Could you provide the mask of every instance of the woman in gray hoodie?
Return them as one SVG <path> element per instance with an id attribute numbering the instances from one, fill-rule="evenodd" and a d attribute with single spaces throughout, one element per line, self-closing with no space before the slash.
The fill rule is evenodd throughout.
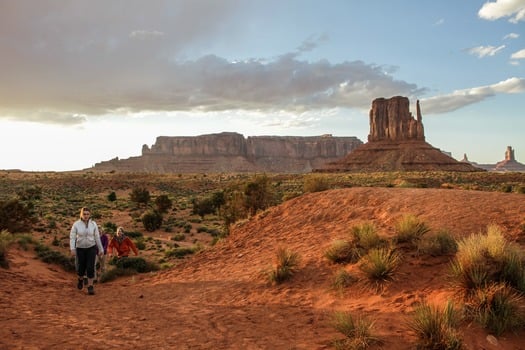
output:
<path id="1" fill-rule="evenodd" d="M 98 246 L 98 253 L 103 255 L 103 249 L 97 224 L 90 218 L 90 210 L 84 206 L 80 211 L 80 217 L 72 226 L 70 234 L 70 246 L 71 254 L 76 257 L 78 281 L 77 287 L 80 291 L 84 285 L 83 277 L 86 273 L 88 280 L 88 286 L 87 290 L 89 295 L 94 295 L 94 290 L 93 283 L 95 272 L 95 262 Z"/>

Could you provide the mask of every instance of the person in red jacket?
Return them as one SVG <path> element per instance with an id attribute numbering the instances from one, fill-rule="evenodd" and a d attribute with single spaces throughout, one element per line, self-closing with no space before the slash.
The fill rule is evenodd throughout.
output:
<path id="1" fill-rule="evenodd" d="M 132 240 L 124 234 L 123 227 L 118 227 L 116 234 L 111 240 L 108 246 L 108 255 L 116 255 L 120 258 L 124 257 L 128 257 L 132 250 L 137 257 L 138 253 L 138 250 Z"/>

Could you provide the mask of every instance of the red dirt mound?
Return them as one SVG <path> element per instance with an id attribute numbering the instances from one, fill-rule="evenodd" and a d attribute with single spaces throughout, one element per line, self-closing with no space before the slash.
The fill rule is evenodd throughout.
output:
<path id="1" fill-rule="evenodd" d="M 230 236 L 215 246 L 188 259 L 175 268 L 158 273 L 132 276 L 96 286 L 96 296 L 75 289 L 75 276 L 34 259 L 31 252 L 14 249 L 9 252 L 10 269 L 0 269 L 0 349 L 110 349 L 125 348 L 150 349 L 331 349 L 331 341 L 341 337 L 329 323 L 334 311 L 342 310 L 365 315 L 374 320 L 376 333 L 384 341 L 380 348 L 391 349 L 405 349 L 413 347 L 415 339 L 405 324 L 414 304 L 425 299 L 432 303 L 442 303 L 452 297 L 446 279 L 450 257 L 432 257 L 425 255 L 408 254 L 396 279 L 382 293 L 375 293 L 359 282 L 342 295 L 330 289 L 331 277 L 341 267 L 329 263 L 322 254 L 334 239 L 347 237 L 352 226 L 365 222 L 373 222 L 384 236 L 392 236 L 394 224 L 403 214 L 415 214 L 434 230 L 447 228 L 457 237 L 484 232 L 489 224 L 499 224 L 510 240 L 523 244 L 525 236 L 520 226 L 525 218 L 525 196 L 518 194 L 432 189 L 370 188 L 351 188 L 304 195 L 284 203 L 235 226 Z M 278 286 L 269 285 L 264 273 L 271 268 L 277 247 L 286 247 L 301 255 L 300 269 L 291 280 Z M 522 339 L 525 333 L 509 334 L 497 339 L 498 345 L 492 345 L 485 331 L 474 325 L 466 325 L 461 329 L 467 349 L 525 349 Z"/>

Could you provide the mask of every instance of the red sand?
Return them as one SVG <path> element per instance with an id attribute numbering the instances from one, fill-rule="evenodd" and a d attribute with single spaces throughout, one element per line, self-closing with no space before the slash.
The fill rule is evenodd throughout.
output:
<path id="1" fill-rule="evenodd" d="M 329 349 L 333 340 L 342 336 L 330 325 L 330 315 L 339 310 L 365 315 L 375 321 L 375 333 L 383 339 L 383 344 L 374 348 L 395 349 L 414 348 L 415 337 L 405 326 L 414 304 L 424 300 L 441 305 L 453 296 L 446 279 L 450 257 L 432 257 L 425 255 L 407 254 L 395 281 L 389 284 L 382 293 L 375 293 L 359 281 L 342 295 L 334 292 L 330 287 L 332 275 L 342 266 L 331 264 L 322 254 L 334 239 L 348 237 L 351 228 L 357 224 L 370 221 L 377 226 L 381 235 L 392 236 L 394 224 L 403 214 L 415 214 L 434 230 L 448 228 L 457 238 L 485 231 L 489 224 L 499 224 L 510 240 L 525 244 L 525 235 L 520 227 L 525 221 L 525 195 L 520 194 L 438 189 L 370 188 L 353 188 L 307 194 L 284 203 L 235 226 L 227 240 L 186 260 L 176 267 L 166 271 L 120 278 L 115 281 L 97 285 L 95 297 L 76 289 L 74 275 L 35 259 L 33 252 L 13 248 L 8 255 L 11 267 L 0 271 L 0 349 Z M 464 324 L 461 331 L 467 349 L 525 349 L 524 332 L 505 334 L 493 346 L 488 340 L 486 331 L 473 324 Z M 278 286 L 268 285 L 264 272 L 271 268 L 278 247 L 286 247 L 301 255 L 300 269 L 291 280 Z M 347 271 L 358 274 L 356 267 L 347 265 Z"/>

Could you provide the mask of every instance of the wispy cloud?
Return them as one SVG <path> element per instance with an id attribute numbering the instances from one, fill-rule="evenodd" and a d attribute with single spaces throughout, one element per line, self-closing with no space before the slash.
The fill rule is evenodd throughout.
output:
<path id="1" fill-rule="evenodd" d="M 505 48 L 505 44 L 497 47 L 493 46 L 480 46 L 468 49 L 467 52 L 473 55 L 475 55 L 481 58 L 488 56 L 493 56 L 497 54 L 500 51 Z"/>
<path id="2" fill-rule="evenodd" d="M 439 26 L 443 24 L 444 24 L 445 20 L 442 18 L 438 20 L 434 23 L 434 26 Z"/>
<path id="3" fill-rule="evenodd" d="M 422 107 L 427 114 L 439 114 L 454 111 L 471 104 L 479 102 L 498 94 L 510 94 L 521 93 L 525 91 L 525 79 L 521 78 L 513 77 L 495 84 L 484 86 L 460 90 L 457 90 L 450 94 L 421 99 Z"/>
<path id="4" fill-rule="evenodd" d="M 520 21 L 525 21 L 525 0 L 497 0 L 494 2 L 486 2 L 478 12 L 478 17 L 489 20 L 495 20 L 506 17 L 510 17 L 508 22 L 516 23 Z"/>
<path id="5" fill-rule="evenodd" d="M 510 39 L 515 39 L 519 38 L 520 35 L 516 33 L 510 33 L 506 35 L 505 35 L 503 39 L 505 40 Z"/>
<path id="6" fill-rule="evenodd" d="M 516 52 L 511 55 L 511 59 L 525 59 L 525 49 L 523 49 L 521 50 Z"/>

